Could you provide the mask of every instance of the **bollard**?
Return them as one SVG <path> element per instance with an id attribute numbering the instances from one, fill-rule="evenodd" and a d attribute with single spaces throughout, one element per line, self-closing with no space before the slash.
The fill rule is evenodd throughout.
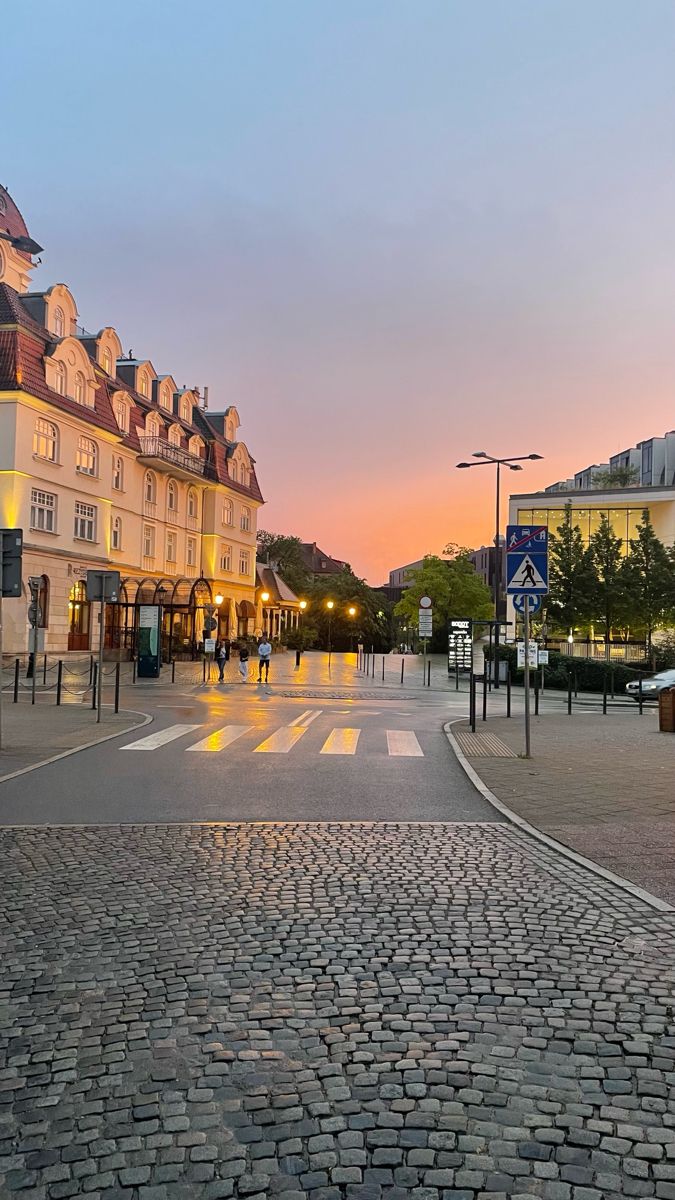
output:
<path id="1" fill-rule="evenodd" d="M 431 685 L 431 662 L 429 661 L 427 665 L 427 685 L 430 689 Z"/>
<path id="2" fill-rule="evenodd" d="M 18 703 L 19 682 L 20 660 L 17 658 L 15 661 L 14 684 L 13 699 L 14 704 Z"/>
<path id="3" fill-rule="evenodd" d="M 120 663 L 119 660 L 116 664 L 115 675 L 115 684 L 114 707 L 114 713 L 119 713 L 120 682 Z"/>
<path id="4" fill-rule="evenodd" d="M 202 673 L 203 677 L 202 681 L 204 685 L 206 682 L 206 658 L 204 658 L 203 661 L 203 671 Z"/>
<path id="5" fill-rule="evenodd" d="M 91 706 L 94 711 L 96 709 L 97 697 L 97 679 L 98 665 L 95 661 L 93 664 L 92 680 L 93 684 L 92 691 L 92 702 Z"/>
<path id="6" fill-rule="evenodd" d="M 455 663 L 455 690 L 459 692 L 459 666 L 458 659 Z"/>
<path id="7" fill-rule="evenodd" d="M 614 675 L 614 668 L 612 667 L 610 671 L 611 700 L 615 700 Z"/>
<path id="8" fill-rule="evenodd" d="M 61 706 L 62 690 L 62 684 L 63 662 L 62 660 L 58 660 L 57 669 L 57 685 L 56 702 L 57 706 Z"/>
<path id="9" fill-rule="evenodd" d="M 136 681 L 137 665 L 136 658 L 135 655 L 132 661 L 133 666 L 132 675 L 132 683 L 135 683 Z"/>
<path id="10" fill-rule="evenodd" d="M 578 696 L 578 675 L 575 669 L 574 676 L 574 697 L 577 698 Z"/>
<path id="11" fill-rule="evenodd" d="M 643 703 L 642 680 L 642 674 L 640 671 L 638 683 L 638 701 L 639 715 L 643 715 Z"/>
<path id="12" fill-rule="evenodd" d="M 607 715 L 607 674 L 606 669 L 603 673 L 603 702 L 602 709 L 603 715 Z"/>
<path id="13" fill-rule="evenodd" d="M 92 684 L 92 680 L 94 665 L 95 665 L 94 661 L 94 657 L 90 654 L 89 677 L 89 686 L 93 685 Z"/>
<path id="14" fill-rule="evenodd" d="M 401 685 L 403 685 L 404 677 L 404 670 L 405 660 L 402 656 L 401 663 L 401 680 L 400 678 Z"/>
<path id="15" fill-rule="evenodd" d="M 483 685 L 482 708 L 482 720 L 487 721 L 487 686 L 488 672 L 484 667 L 483 675 L 482 679 Z"/>
<path id="16" fill-rule="evenodd" d="M 476 733 L 476 676 L 472 671 L 470 679 L 470 716 L 472 732 Z"/>
<path id="17" fill-rule="evenodd" d="M 539 674 L 536 670 L 534 673 L 534 715 L 537 716 L 539 715 Z"/>
<path id="18" fill-rule="evenodd" d="M 382 680 L 384 683 L 385 677 L 385 657 L 383 654 L 382 661 Z"/>
<path id="19" fill-rule="evenodd" d="M 568 667 L 568 686 L 567 705 L 567 709 L 568 715 L 572 715 L 572 677 L 570 669 Z"/>
<path id="20" fill-rule="evenodd" d="M 511 718 L 511 673 L 510 666 L 507 667 L 506 682 L 506 714 L 507 718 Z"/>
<path id="21" fill-rule="evenodd" d="M 376 661 L 376 657 L 373 651 L 372 658 L 372 677 L 375 678 Z"/>
<path id="22" fill-rule="evenodd" d="M 175 683 L 175 658 L 172 662 L 172 671 L 171 680 L 172 684 Z"/>
<path id="23" fill-rule="evenodd" d="M 43 685 L 46 686 L 47 678 L 47 656 L 48 655 L 44 654 L 43 659 Z"/>

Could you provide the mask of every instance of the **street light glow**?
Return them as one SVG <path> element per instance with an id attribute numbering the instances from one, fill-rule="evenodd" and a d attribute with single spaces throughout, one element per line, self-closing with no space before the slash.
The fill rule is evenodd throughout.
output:
<path id="1" fill-rule="evenodd" d="M 307 607 L 307 601 L 305 600 L 300 600 L 299 605 L 300 609 L 304 611 Z"/>
<path id="2" fill-rule="evenodd" d="M 349 615 L 353 617 L 356 613 L 356 609 L 354 606 L 350 606 L 348 610 Z"/>
<path id="3" fill-rule="evenodd" d="M 334 607 L 334 601 L 332 600 L 327 600 L 326 602 L 326 606 L 328 610 L 332 610 Z"/>
<path id="4" fill-rule="evenodd" d="M 263 603 L 265 603 L 269 601 L 270 597 L 269 593 L 266 591 L 261 594 L 261 599 Z"/>
<path id="5" fill-rule="evenodd" d="M 222 605 L 224 598 L 220 593 L 217 593 L 215 597 L 215 602 L 217 606 L 218 606 Z"/>

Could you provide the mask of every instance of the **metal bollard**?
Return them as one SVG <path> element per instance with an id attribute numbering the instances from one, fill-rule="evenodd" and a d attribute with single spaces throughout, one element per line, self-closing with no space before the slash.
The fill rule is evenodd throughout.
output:
<path id="1" fill-rule="evenodd" d="M 93 673 L 94 668 L 95 664 L 93 655 L 90 655 L 89 678 L 89 686 L 91 686 Z"/>
<path id="2" fill-rule="evenodd" d="M 46 686 L 47 678 L 47 656 L 48 655 L 44 654 L 43 659 L 43 685 Z"/>
<path id="3" fill-rule="evenodd" d="M 91 708 L 95 711 L 97 703 L 97 684 L 98 664 L 94 661 L 93 666 L 92 680 L 93 684 L 92 691 L 92 701 Z"/>
<path id="4" fill-rule="evenodd" d="M 510 667 L 507 667 L 506 682 L 506 714 L 507 718 L 511 718 L 511 672 Z"/>
<path id="5" fill-rule="evenodd" d="M 427 664 L 427 687 L 431 688 L 431 663 L 430 660 Z"/>
<path id="6" fill-rule="evenodd" d="M 536 670 L 534 673 L 534 715 L 537 716 L 539 715 L 539 674 Z"/>
<path id="7" fill-rule="evenodd" d="M 603 673 L 603 702 L 602 709 L 603 715 L 607 715 L 607 673 L 605 670 Z"/>
<path id="8" fill-rule="evenodd" d="M 14 704 L 18 703 L 19 682 L 20 660 L 17 658 L 15 661 L 14 684 L 13 699 Z"/>
<path id="9" fill-rule="evenodd" d="M 577 698 L 578 696 L 578 675 L 576 671 L 574 673 L 574 697 Z"/>
<path id="10" fill-rule="evenodd" d="M 455 690 L 459 692 L 459 665 L 457 660 L 455 663 Z"/>
<path id="11" fill-rule="evenodd" d="M 385 677 L 385 657 L 383 654 L 382 661 L 382 680 L 384 683 Z"/>
<path id="12" fill-rule="evenodd" d="M 615 700 L 614 674 L 614 668 L 612 667 L 610 671 L 611 700 Z"/>
<path id="13" fill-rule="evenodd" d="M 401 663 L 401 680 L 400 678 L 401 685 L 403 685 L 404 679 L 404 672 L 405 660 L 402 656 Z"/>
<path id="14" fill-rule="evenodd" d="M 203 666 L 202 677 L 203 675 L 202 681 L 204 685 L 206 682 L 206 658 L 204 658 L 203 661 Z"/>
<path id="15" fill-rule="evenodd" d="M 132 683 L 136 683 L 137 663 L 135 655 L 132 661 L 133 668 L 132 673 Z"/>
<path id="16" fill-rule="evenodd" d="M 61 706 L 62 690 L 62 684 L 63 664 L 63 660 L 58 660 L 57 669 L 57 683 L 56 702 L 57 706 Z"/>
<path id="17" fill-rule="evenodd" d="M 171 680 L 172 684 L 175 683 L 175 658 L 172 662 L 172 671 Z"/>
<path id="18" fill-rule="evenodd" d="M 376 657 L 373 651 L 372 658 L 372 677 L 375 678 L 376 661 Z"/>
<path id="19" fill-rule="evenodd" d="M 571 672 L 568 667 L 568 688 L 567 705 L 567 709 L 568 715 L 572 715 L 572 677 Z"/>
<path id="20" fill-rule="evenodd" d="M 643 715 L 643 703 L 642 680 L 642 673 L 640 673 L 638 683 L 638 699 L 639 715 Z"/>
<path id="21" fill-rule="evenodd" d="M 115 675 L 115 684 L 114 707 L 114 713 L 119 713 L 120 682 L 120 663 L 119 660 L 116 664 Z"/>
<path id="22" fill-rule="evenodd" d="M 482 680 L 483 684 L 482 711 L 482 720 L 487 721 L 487 689 L 488 671 L 486 671 L 484 666 L 483 676 Z"/>

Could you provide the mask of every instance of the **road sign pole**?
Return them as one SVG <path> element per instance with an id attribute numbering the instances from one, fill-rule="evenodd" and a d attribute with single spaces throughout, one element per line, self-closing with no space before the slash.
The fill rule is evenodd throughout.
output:
<path id="1" fill-rule="evenodd" d="M 98 664 L 98 681 L 97 714 L 96 723 L 100 723 L 101 719 L 103 679 L 103 662 L 105 619 L 106 606 L 105 597 L 105 576 L 101 574 L 101 592 L 100 615 L 99 645 Z"/>
<path id="2" fill-rule="evenodd" d="M 530 632 L 529 623 L 529 605 L 526 604 L 523 616 L 524 630 L 524 695 L 525 717 L 525 757 L 530 759 L 530 690 L 529 657 Z"/>
<path id="3" fill-rule="evenodd" d="M 2 674 L 3 654 L 3 626 L 2 621 L 3 617 L 2 608 L 3 561 L 2 548 L 2 536 L 0 533 L 0 752 L 2 749 L 2 684 L 3 678 Z"/>

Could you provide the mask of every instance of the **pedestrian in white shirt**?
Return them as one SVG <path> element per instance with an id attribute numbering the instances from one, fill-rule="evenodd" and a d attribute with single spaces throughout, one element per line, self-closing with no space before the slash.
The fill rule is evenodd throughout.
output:
<path id="1" fill-rule="evenodd" d="M 272 651 L 272 647 L 266 634 L 264 634 L 258 647 L 259 665 L 259 677 L 258 682 L 262 684 L 263 668 L 265 672 L 265 682 L 268 683 L 270 662 Z"/>

